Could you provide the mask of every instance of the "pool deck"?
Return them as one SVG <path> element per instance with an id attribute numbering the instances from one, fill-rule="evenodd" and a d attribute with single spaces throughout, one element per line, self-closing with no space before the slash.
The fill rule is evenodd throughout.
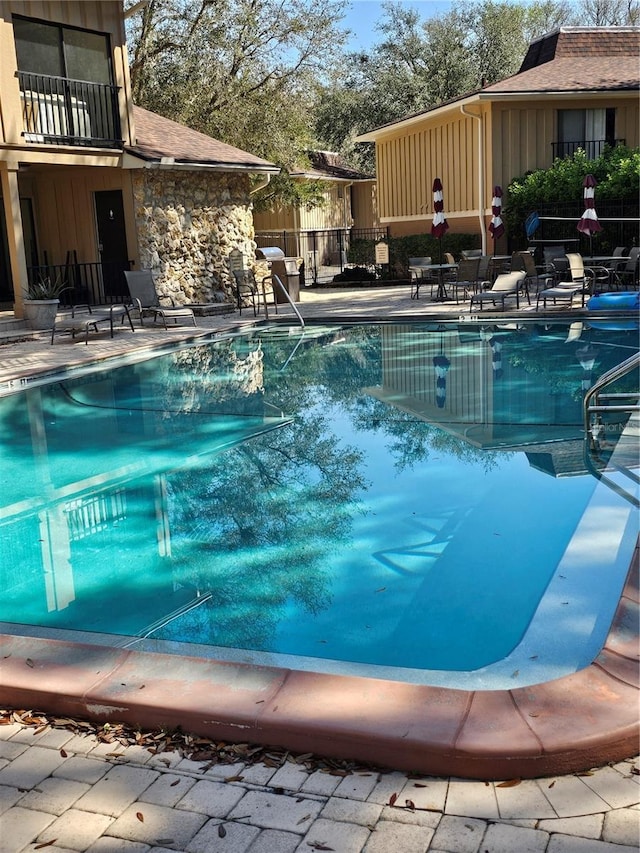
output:
<path id="1" fill-rule="evenodd" d="M 299 752 L 356 760 L 402 772 L 481 780 L 511 780 L 571 774 L 630 758 L 638 754 L 640 731 L 638 720 L 638 617 L 640 610 L 638 547 L 609 636 L 601 653 L 587 669 L 548 683 L 508 690 L 466 691 L 231 663 L 8 635 L 0 636 L 2 663 L 0 705 L 12 708 L 31 708 L 77 718 L 137 724 L 146 727 L 180 728 L 220 740 L 268 744 Z M 91 336 L 88 344 L 59 336 L 51 347 L 48 337 L 0 346 L 0 386 L 23 387 L 25 378 L 62 368 L 238 326 L 238 313 L 226 316 L 198 318 L 198 330 L 187 326 L 166 330 L 148 325 L 134 332 L 118 329 L 112 340 L 106 332 Z M 397 289 L 377 288 L 366 291 L 305 290 L 299 307 L 304 317 L 335 319 L 461 316 L 468 307 L 411 300 Z M 417 849 L 458 850 L 456 846 L 383 846 L 331 844 L 314 849 L 401 852 Z M 314 847 L 302 829 L 294 829 L 301 850 Z M 470 819 L 488 817 L 469 808 L 459 811 Z M 279 319 L 294 318 L 289 306 L 280 306 Z M 265 841 L 259 849 L 269 853 L 282 849 Z M 637 821 L 636 800 L 624 804 Z M 243 311 L 241 323 L 254 323 L 251 311 Z M 588 851 L 610 850 L 604 839 Z M 103 844 L 95 852 L 128 849 Z M 515 842 L 497 849 L 530 849 Z M 0 831 L 0 852 L 24 849 L 4 846 Z M 523 810 L 518 819 L 541 818 Z M 185 845 L 179 849 L 219 849 Z M 583 849 L 569 845 L 557 851 Z M 0 787 L 6 783 L 0 766 Z M 588 813 L 577 808 L 572 815 Z"/>

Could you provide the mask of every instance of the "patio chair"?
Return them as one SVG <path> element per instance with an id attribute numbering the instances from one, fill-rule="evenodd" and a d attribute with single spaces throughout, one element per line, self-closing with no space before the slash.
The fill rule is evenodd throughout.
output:
<path id="1" fill-rule="evenodd" d="M 639 280 L 639 274 L 638 270 L 640 254 L 640 247 L 633 247 L 629 252 L 629 260 L 620 268 L 613 271 L 613 281 L 622 289 L 637 289 Z"/>
<path id="2" fill-rule="evenodd" d="M 514 271 L 516 272 L 505 273 L 498 276 L 490 289 L 472 294 L 470 302 L 470 311 L 475 305 L 480 304 L 480 311 L 485 302 L 491 302 L 495 308 L 500 304 L 500 309 L 504 311 L 506 298 L 515 298 L 516 302 L 516 307 L 519 308 L 519 296 L 525 277 L 525 271 Z"/>
<path id="3" fill-rule="evenodd" d="M 438 283 L 432 274 L 432 270 L 424 269 L 432 263 L 431 257 L 410 257 L 409 260 L 410 296 L 411 299 L 419 299 L 419 289 L 424 285 L 430 285 L 433 294 L 433 285 Z"/>
<path id="4" fill-rule="evenodd" d="M 259 311 L 261 303 L 266 306 L 269 293 L 275 309 L 278 314 L 278 301 L 275 294 L 271 275 L 265 276 L 260 283 L 256 280 L 254 271 L 250 269 L 232 270 L 235 283 L 236 293 L 236 302 L 240 315 L 243 308 L 252 307 L 255 317 Z"/>
<path id="5" fill-rule="evenodd" d="M 512 271 L 524 270 L 525 274 L 524 286 L 528 296 L 529 295 L 531 287 L 535 287 L 535 293 L 542 287 L 543 289 L 553 284 L 555 280 L 555 272 L 549 270 L 545 267 L 540 267 L 536 266 L 534 258 L 530 251 L 526 251 L 513 252 L 511 267 Z"/>
<path id="6" fill-rule="evenodd" d="M 583 263 L 582 256 L 576 253 L 571 253 L 566 256 L 571 278 L 569 281 L 559 281 L 554 286 L 538 291 L 535 310 L 538 310 L 541 298 L 545 309 L 548 298 L 552 300 L 554 305 L 559 301 L 568 300 L 571 308 L 573 304 L 573 298 L 580 293 L 582 300 L 584 306 L 584 295 L 590 291 L 592 277 L 589 271 L 585 270 Z"/>
<path id="7" fill-rule="evenodd" d="M 132 306 L 139 314 L 141 326 L 143 325 L 143 313 L 152 314 L 156 323 L 158 316 L 162 318 L 166 330 L 168 328 L 167 321 L 172 320 L 176 323 L 180 320 L 190 320 L 196 326 L 195 316 L 192 309 L 186 306 L 164 306 L 160 304 L 151 269 L 144 269 L 137 271 L 128 271 L 124 272 L 131 299 Z"/>
<path id="8" fill-rule="evenodd" d="M 88 344 L 90 330 L 98 332 L 98 324 L 109 322 L 110 336 L 114 338 L 114 319 L 120 317 L 122 326 L 126 317 L 133 332 L 134 328 L 128 307 L 123 304 L 116 304 L 96 308 L 86 304 L 74 305 L 70 310 L 58 311 L 54 320 L 51 333 L 51 346 L 54 342 L 55 333 L 69 333 L 74 340 L 76 335 L 82 333 L 86 344 Z"/>
<path id="9" fill-rule="evenodd" d="M 459 303 L 459 295 L 462 290 L 463 299 L 469 298 L 471 292 L 477 290 L 478 274 L 480 262 L 480 257 L 466 259 L 466 258 L 461 259 L 454 276 L 446 281 L 446 288 L 455 292 L 456 299 L 456 303 Z"/>

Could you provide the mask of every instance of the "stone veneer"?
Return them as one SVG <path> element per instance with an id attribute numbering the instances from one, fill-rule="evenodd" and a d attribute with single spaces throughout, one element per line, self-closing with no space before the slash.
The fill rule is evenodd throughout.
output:
<path id="1" fill-rule="evenodd" d="M 221 290 L 230 301 L 234 299 L 228 257 L 235 248 L 242 252 L 248 265 L 253 265 L 255 254 L 254 229 L 248 175 L 208 171 L 145 169 L 133 173 L 133 188 L 140 267 L 153 270 L 160 298 L 172 299 L 175 304 L 206 303 L 219 300 Z"/>

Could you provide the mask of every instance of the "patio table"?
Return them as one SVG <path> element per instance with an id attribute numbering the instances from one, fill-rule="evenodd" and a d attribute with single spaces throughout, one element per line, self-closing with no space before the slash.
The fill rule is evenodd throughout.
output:
<path id="1" fill-rule="evenodd" d="M 445 263 L 441 264 L 432 264 L 420 266 L 422 270 L 428 270 L 436 272 L 438 279 L 438 287 L 435 301 L 445 301 L 448 297 L 443 277 L 445 270 L 454 270 L 458 268 L 458 263 Z"/>

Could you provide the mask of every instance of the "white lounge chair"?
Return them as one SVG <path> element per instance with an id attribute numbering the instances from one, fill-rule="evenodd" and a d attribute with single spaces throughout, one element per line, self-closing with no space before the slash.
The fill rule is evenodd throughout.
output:
<path id="1" fill-rule="evenodd" d="M 519 294 L 524 282 L 526 275 L 525 270 L 502 274 L 498 276 L 490 289 L 476 293 L 471 296 L 470 307 L 470 311 L 476 304 L 480 304 L 480 311 L 485 302 L 491 302 L 496 308 L 500 303 L 500 309 L 504 310 L 506 299 L 515 297 L 516 301 L 516 307 L 519 308 Z"/>

